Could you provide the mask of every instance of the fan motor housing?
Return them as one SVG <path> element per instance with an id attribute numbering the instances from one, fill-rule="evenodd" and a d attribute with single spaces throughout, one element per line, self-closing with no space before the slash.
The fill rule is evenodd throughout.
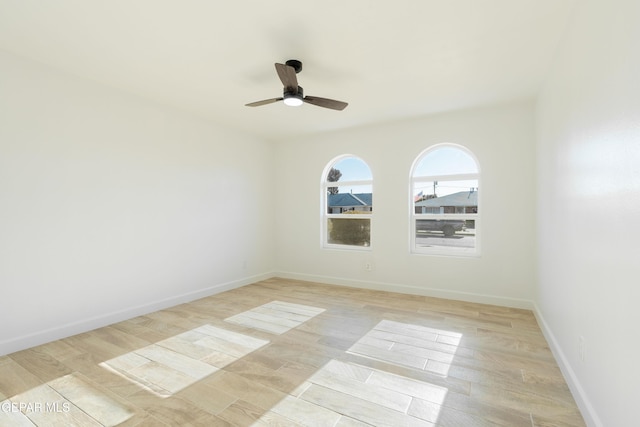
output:
<path id="1" fill-rule="evenodd" d="M 285 88 L 283 92 L 283 97 L 285 98 L 292 97 L 296 97 L 303 98 L 304 96 L 304 92 L 302 87 L 298 86 L 297 92 L 291 91 L 289 91 Z"/>

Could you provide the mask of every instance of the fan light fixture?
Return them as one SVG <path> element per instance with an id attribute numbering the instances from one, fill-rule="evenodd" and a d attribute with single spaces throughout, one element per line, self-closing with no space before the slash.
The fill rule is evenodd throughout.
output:
<path id="1" fill-rule="evenodd" d="M 293 107 L 301 106 L 303 103 L 303 101 L 301 97 L 294 95 L 290 95 L 292 96 L 285 97 L 283 101 L 285 105 Z"/>
<path id="2" fill-rule="evenodd" d="M 283 101 L 285 105 L 293 107 L 301 106 L 303 103 L 303 88 L 298 85 L 297 92 L 290 90 L 285 90 L 283 94 Z"/>

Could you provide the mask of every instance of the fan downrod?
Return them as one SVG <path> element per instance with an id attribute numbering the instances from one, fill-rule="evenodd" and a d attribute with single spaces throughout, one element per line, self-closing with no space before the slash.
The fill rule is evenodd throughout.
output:
<path id="1" fill-rule="evenodd" d="M 302 62 L 298 60 L 292 59 L 285 61 L 285 65 L 292 67 L 295 70 L 296 74 L 300 72 L 302 69 Z"/>

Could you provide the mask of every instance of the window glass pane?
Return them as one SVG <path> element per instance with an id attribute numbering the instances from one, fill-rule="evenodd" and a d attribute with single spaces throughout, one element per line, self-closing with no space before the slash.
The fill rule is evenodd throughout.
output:
<path id="1" fill-rule="evenodd" d="M 415 242 L 416 248 L 447 248 L 465 250 L 474 249 L 476 244 L 475 221 L 457 220 L 417 219 L 416 220 L 416 237 Z"/>
<path id="2" fill-rule="evenodd" d="M 418 253 L 446 255 L 476 255 L 478 250 L 476 227 L 479 222 L 478 211 L 479 179 L 479 167 L 471 154 L 459 147 L 442 145 L 428 150 L 418 159 L 412 172 L 412 200 L 413 204 L 412 235 L 413 250 Z"/>
<path id="3" fill-rule="evenodd" d="M 332 168 L 341 172 L 340 173 L 339 182 L 367 180 L 372 180 L 372 176 L 369 166 L 362 160 L 355 157 L 346 157 L 335 163 Z M 332 182 L 331 176 L 331 170 L 327 177 L 327 181 Z"/>
<path id="4" fill-rule="evenodd" d="M 328 243 L 335 244 L 368 247 L 370 244 L 370 219 L 352 218 L 353 219 L 341 218 L 329 218 L 327 221 L 327 233 Z"/>
<path id="5" fill-rule="evenodd" d="M 324 183 L 323 190 L 326 195 L 323 218 L 323 234 L 325 238 L 324 245 L 340 245 L 364 248 L 369 248 L 371 244 L 371 218 L 373 211 L 372 182 L 372 174 L 368 165 L 362 160 L 353 156 L 339 158 L 334 162 L 329 164 L 329 168 L 324 177 Z"/>
<path id="6" fill-rule="evenodd" d="M 414 177 L 424 176 L 445 175 L 474 173 L 478 173 L 478 168 L 474 159 L 467 153 L 455 147 L 442 147 L 432 151 L 425 155 L 417 165 L 414 171 Z"/>

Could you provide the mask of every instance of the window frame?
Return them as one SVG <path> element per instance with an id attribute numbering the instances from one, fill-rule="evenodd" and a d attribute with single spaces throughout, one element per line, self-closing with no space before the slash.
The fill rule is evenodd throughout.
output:
<path id="1" fill-rule="evenodd" d="M 373 199 L 374 186 L 373 183 L 373 173 L 370 166 L 362 157 L 352 154 L 343 154 L 332 159 L 325 167 L 322 174 L 321 179 L 321 247 L 325 249 L 347 250 L 354 251 L 371 251 L 373 247 L 373 226 L 374 222 Z M 343 213 L 329 213 L 328 199 L 329 194 L 328 187 L 369 186 L 371 189 L 371 195 L 372 199 L 371 212 L 367 214 L 349 214 L 348 217 Z M 369 220 L 369 246 L 329 243 L 328 224 L 330 219 L 365 219 Z M 330 170 L 341 161 L 348 158 L 353 158 L 357 159 L 366 165 L 371 175 L 371 180 L 362 180 L 340 181 L 331 182 L 327 181 L 327 177 Z"/>
<path id="2" fill-rule="evenodd" d="M 479 161 L 472 151 L 463 145 L 451 143 L 439 143 L 431 146 L 422 151 L 414 160 L 410 170 L 409 183 L 409 250 L 411 254 L 470 258 L 481 256 L 481 196 L 479 189 L 481 185 L 481 170 Z M 476 209 L 476 213 L 416 213 L 414 196 L 417 183 L 432 182 L 463 181 L 476 180 L 477 184 L 476 190 L 478 194 Z M 475 243 L 473 248 L 441 247 L 418 247 L 416 243 L 417 237 L 416 225 L 418 219 L 435 220 L 473 220 L 475 228 Z M 477 171 L 473 173 L 464 173 L 442 174 L 415 176 L 416 169 L 427 155 L 439 149 L 448 147 L 459 150 L 466 154 L 474 161 Z"/>

